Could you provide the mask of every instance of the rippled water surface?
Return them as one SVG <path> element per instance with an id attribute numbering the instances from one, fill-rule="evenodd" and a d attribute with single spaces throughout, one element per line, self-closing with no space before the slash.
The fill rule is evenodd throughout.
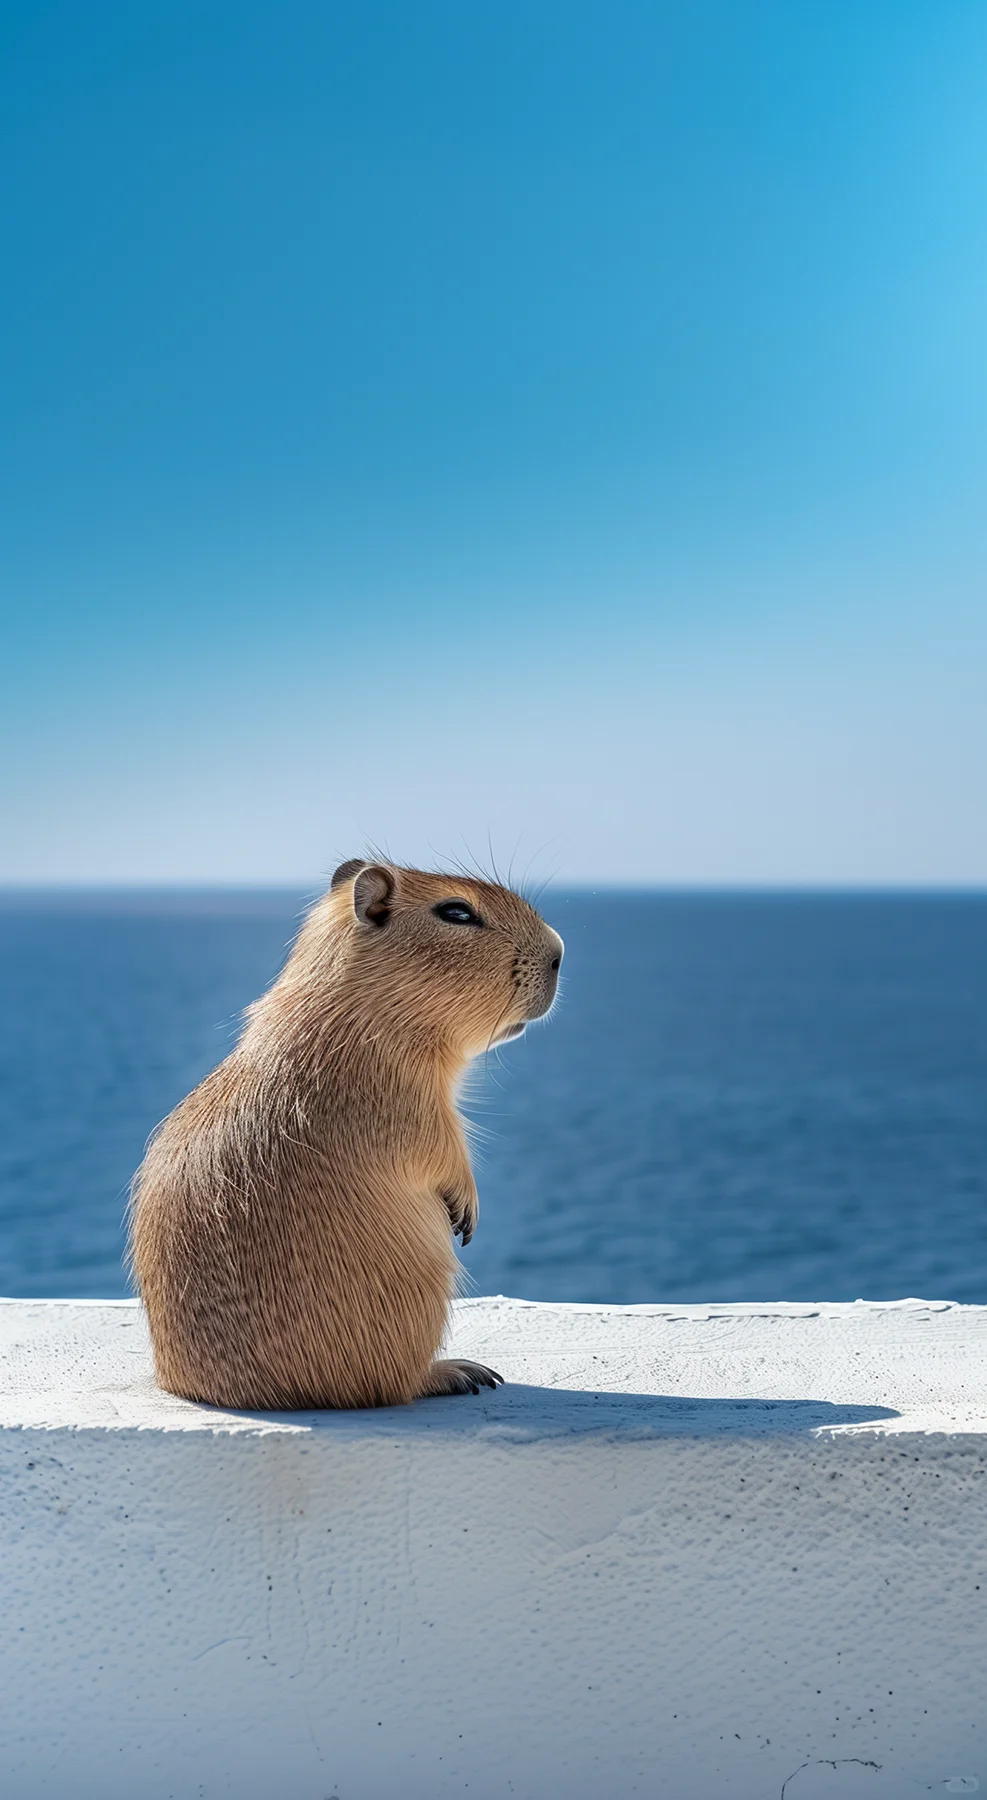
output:
<path id="1" fill-rule="evenodd" d="M 482 1130 L 477 1159 L 483 1218 L 464 1259 L 477 1290 L 540 1298 L 615 1300 L 939 1296 L 987 1302 L 987 897 L 698 896 L 553 894 L 543 908 L 567 940 L 563 999 L 554 1018 L 476 1070 L 468 1106 Z M 8 896 L 0 904 L 0 1291 L 21 1296 L 123 1294 L 121 1222 L 127 1184 L 151 1127 L 228 1049 L 240 1010 L 276 973 L 300 911 L 293 894 Z"/>

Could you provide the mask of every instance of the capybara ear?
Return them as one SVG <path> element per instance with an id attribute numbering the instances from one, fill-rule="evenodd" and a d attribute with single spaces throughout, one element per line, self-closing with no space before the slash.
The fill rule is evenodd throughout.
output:
<path id="1" fill-rule="evenodd" d="M 332 876 L 331 885 L 331 890 L 335 890 L 339 886 L 353 877 L 366 865 L 365 858 L 354 858 L 346 861 L 339 865 Z"/>
<path id="2" fill-rule="evenodd" d="M 361 922 L 379 928 L 387 924 L 395 889 L 395 878 L 392 870 L 380 865 L 361 866 L 354 884 L 353 901 L 355 914 Z"/>

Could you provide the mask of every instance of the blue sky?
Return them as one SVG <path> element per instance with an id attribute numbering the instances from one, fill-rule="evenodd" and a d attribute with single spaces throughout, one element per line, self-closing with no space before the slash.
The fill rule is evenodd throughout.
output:
<path id="1" fill-rule="evenodd" d="M 570 881 L 987 883 L 987 15 L 979 0 L 512 4 L 93 4 L 0 10 L 3 511 L 2 880 L 310 881 L 372 840 L 409 859 L 494 852 Z"/>

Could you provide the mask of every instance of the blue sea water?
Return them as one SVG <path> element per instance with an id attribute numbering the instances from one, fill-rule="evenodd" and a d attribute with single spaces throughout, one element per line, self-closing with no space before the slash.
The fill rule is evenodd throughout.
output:
<path id="1" fill-rule="evenodd" d="M 928 1296 L 987 1302 L 987 896 L 551 893 L 543 909 L 567 940 L 562 999 L 553 1019 L 476 1068 L 468 1108 L 479 1126 L 480 1231 L 464 1257 L 475 1290 L 540 1298 L 614 1301 Z M 122 1224 L 127 1185 L 151 1128 L 232 1044 L 239 1012 L 275 975 L 301 912 L 298 895 L 250 893 L 0 896 L 0 1291 L 11 1295 L 90 1296 L 124 1294 Z"/>

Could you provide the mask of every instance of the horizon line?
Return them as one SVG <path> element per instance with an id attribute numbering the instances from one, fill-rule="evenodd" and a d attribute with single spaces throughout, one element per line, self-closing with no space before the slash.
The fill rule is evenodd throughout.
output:
<path id="1" fill-rule="evenodd" d="M 583 878 L 538 883 L 542 893 L 638 893 L 704 895 L 924 895 L 987 897 L 987 880 L 971 881 L 936 879 L 882 881 L 862 879 L 698 879 L 678 878 L 650 879 Z M 173 880 L 57 878 L 45 880 L 0 878 L 0 900 L 38 896 L 172 896 L 273 895 L 296 898 L 328 891 L 330 875 L 310 880 L 209 879 Z M 437 870 L 451 879 L 471 879 L 458 870 Z M 490 879 L 478 872 L 477 879 Z"/>

